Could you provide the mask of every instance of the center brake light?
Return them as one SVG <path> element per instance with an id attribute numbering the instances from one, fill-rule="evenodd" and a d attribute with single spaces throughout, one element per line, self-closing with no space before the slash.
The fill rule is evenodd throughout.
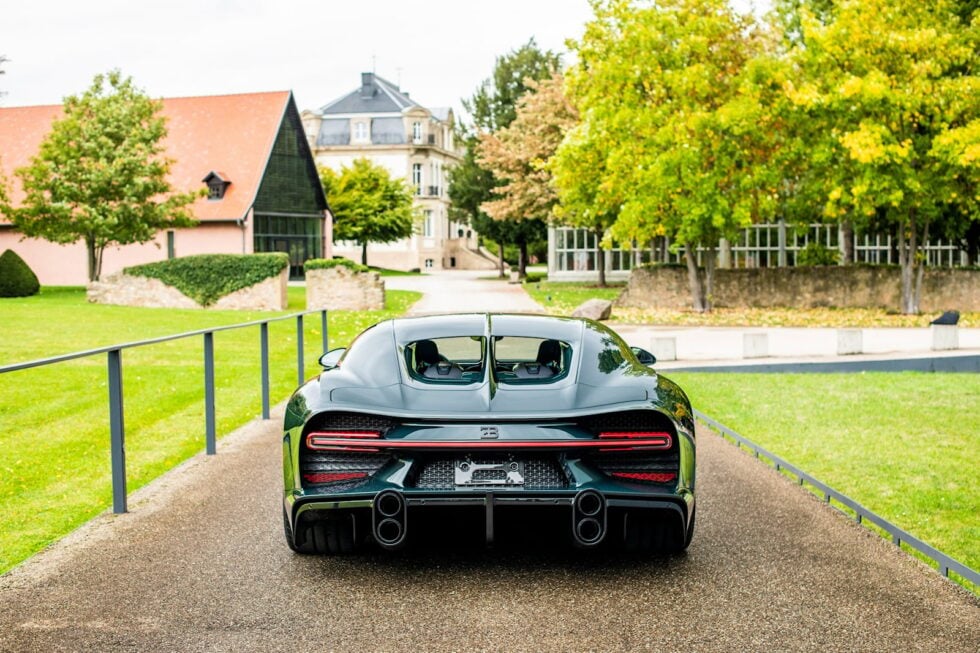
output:
<path id="1" fill-rule="evenodd" d="M 347 451 L 376 452 L 393 449 L 595 449 L 602 451 L 644 450 L 666 450 L 671 448 L 673 440 L 669 433 L 640 431 L 620 432 L 600 432 L 598 439 L 520 440 L 382 440 L 380 431 L 348 430 L 310 432 L 306 437 L 307 449 L 323 451 Z"/>

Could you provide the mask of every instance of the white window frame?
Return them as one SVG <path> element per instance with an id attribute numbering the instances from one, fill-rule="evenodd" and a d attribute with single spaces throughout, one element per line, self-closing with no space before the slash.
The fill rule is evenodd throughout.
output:
<path id="1" fill-rule="evenodd" d="M 421 144 L 423 139 L 422 128 L 422 123 L 418 121 L 412 123 L 412 136 L 414 144 Z"/>
<path id="2" fill-rule="evenodd" d="M 422 183 L 423 179 L 422 168 L 422 163 L 412 163 L 412 183 L 415 189 L 415 195 L 419 197 L 422 193 Z"/>
<path id="3" fill-rule="evenodd" d="M 433 237 L 434 225 L 434 219 L 432 210 L 424 210 L 423 231 L 423 236 L 429 238 Z"/>
<path id="4" fill-rule="evenodd" d="M 369 131 L 368 124 L 364 121 L 354 121 L 354 142 L 365 142 L 369 140 Z"/>

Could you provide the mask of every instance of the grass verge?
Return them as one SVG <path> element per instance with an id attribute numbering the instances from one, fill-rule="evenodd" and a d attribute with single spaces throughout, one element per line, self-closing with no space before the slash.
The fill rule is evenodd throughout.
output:
<path id="1" fill-rule="evenodd" d="M 889 373 L 831 374 L 712 374 L 680 372 L 668 375 L 686 389 L 696 408 L 797 466 L 933 546 L 974 569 L 980 568 L 980 486 L 976 481 L 976 452 L 980 446 L 980 376 L 971 374 Z"/>
<path id="2" fill-rule="evenodd" d="M 111 505 L 105 354 L 75 361 L 0 375 L 0 509 L 0 574 Z M 122 351 L 128 485 L 131 492 L 204 448 L 203 338 L 197 337 Z M 40 296 L 0 300 L 0 365 L 145 338 L 271 317 L 286 313 L 155 309 L 88 304 L 82 288 L 44 288 Z M 258 415 L 261 408 L 258 327 L 215 334 L 216 416 L 219 437 Z M 286 397 L 296 387 L 296 321 L 288 320 L 270 325 L 270 387 L 273 402 Z M 371 323 L 401 314 L 421 295 L 406 291 L 388 291 L 385 311 L 333 311 L 328 314 L 329 347 L 343 346 Z M 320 319 L 304 319 L 304 362 L 308 376 L 316 372 L 321 348 Z M 289 313 L 305 309 L 305 288 L 288 287 Z"/>

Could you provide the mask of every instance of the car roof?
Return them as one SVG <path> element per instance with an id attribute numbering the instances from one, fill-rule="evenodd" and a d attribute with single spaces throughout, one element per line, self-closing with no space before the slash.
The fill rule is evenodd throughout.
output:
<path id="1" fill-rule="evenodd" d="M 396 341 L 400 343 L 408 343 L 416 340 L 458 336 L 513 336 L 547 338 L 573 342 L 581 340 L 584 326 L 587 321 L 579 318 L 571 318 L 526 314 L 473 313 L 474 314 L 457 314 L 404 318 L 396 318 L 392 320 Z"/>

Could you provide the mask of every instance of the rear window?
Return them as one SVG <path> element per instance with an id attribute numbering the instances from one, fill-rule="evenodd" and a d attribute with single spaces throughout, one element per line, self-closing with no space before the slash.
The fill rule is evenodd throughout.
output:
<path id="1" fill-rule="evenodd" d="M 552 339 L 512 336 L 493 336 L 493 356 L 496 377 L 500 382 L 521 384 L 548 383 L 564 378 L 567 374 L 570 364 L 572 350 L 568 343 Z"/>
<path id="2" fill-rule="evenodd" d="M 485 337 L 480 336 L 464 336 L 417 340 L 406 345 L 405 352 L 406 365 L 412 377 L 423 382 L 464 384 L 482 380 L 484 376 L 486 355 Z"/>

